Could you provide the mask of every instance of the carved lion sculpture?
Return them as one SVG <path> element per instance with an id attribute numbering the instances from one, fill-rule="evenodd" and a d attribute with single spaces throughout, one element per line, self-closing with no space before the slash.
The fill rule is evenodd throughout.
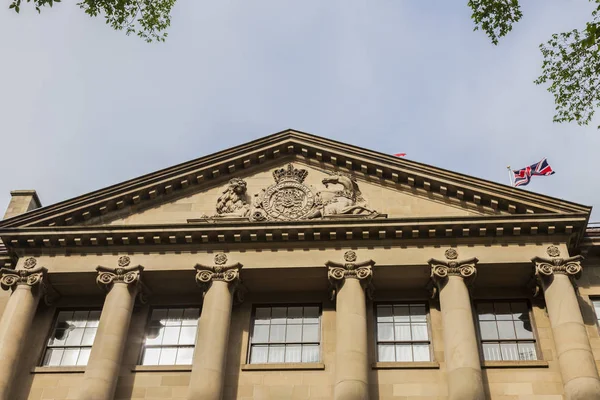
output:
<path id="1" fill-rule="evenodd" d="M 246 194 L 247 189 L 246 182 L 242 179 L 238 178 L 234 178 L 230 180 L 228 185 L 221 196 L 218 198 L 216 206 L 217 215 L 222 216 L 231 216 L 246 217 L 249 213 L 249 205 L 246 199 L 247 195 Z"/>

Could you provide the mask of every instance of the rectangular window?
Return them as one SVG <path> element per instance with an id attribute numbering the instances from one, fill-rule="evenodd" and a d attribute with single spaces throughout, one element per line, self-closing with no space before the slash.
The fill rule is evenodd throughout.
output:
<path id="1" fill-rule="evenodd" d="M 200 308 L 154 308 L 152 312 L 147 328 L 143 348 L 141 360 L 141 365 L 191 365 L 193 357 L 197 329 L 200 312 Z"/>
<path id="2" fill-rule="evenodd" d="M 249 363 L 253 364 L 272 363 L 312 363 L 320 361 L 320 344 L 321 330 L 320 317 L 321 311 L 319 306 L 290 306 L 262 307 L 255 308 L 253 328 L 251 337 Z"/>
<path id="3" fill-rule="evenodd" d="M 85 366 L 87 364 L 98 326 L 100 317 L 100 310 L 79 310 L 77 311 L 59 311 L 50 336 L 42 362 L 42 366 Z"/>
<path id="4" fill-rule="evenodd" d="M 376 316 L 377 358 L 379 362 L 406 362 L 431 361 L 430 340 L 427 318 L 427 307 L 424 303 L 416 304 L 380 304 L 376 306 Z"/>
<path id="5" fill-rule="evenodd" d="M 531 321 L 529 305 L 526 301 L 501 301 L 497 302 L 478 302 L 476 306 L 484 360 L 537 360 L 536 344 Z"/>

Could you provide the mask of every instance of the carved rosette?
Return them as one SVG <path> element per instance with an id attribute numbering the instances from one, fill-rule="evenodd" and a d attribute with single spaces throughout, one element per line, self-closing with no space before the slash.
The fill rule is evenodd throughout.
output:
<path id="1" fill-rule="evenodd" d="M 227 264 L 228 259 L 225 253 L 217 253 L 214 257 L 214 265 L 208 265 L 198 264 L 195 266 L 196 272 L 196 283 L 206 292 L 214 281 L 222 281 L 231 284 L 232 288 L 235 292 L 240 292 L 237 290 L 240 282 L 240 271 L 242 267 L 241 263 Z"/>
<path id="2" fill-rule="evenodd" d="M 449 258 L 447 253 L 446 257 L 451 259 L 447 261 L 438 260 L 431 258 L 428 262 L 431 268 L 431 281 L 430 288 L 432 292 L 432 297 L 436 296 L 446 283 L 449 276 L 455 276 L 462 277 L 467 285 L 470 286 L 473 284 L 477 274 L 476 266 L 478 262 L 478 258 L 472 258 L 464 260 L 455 261 L 453 258 L 457 258 L 457 253 L 453 252 Z"/>
<path id="3" fill-rule="evenodd" d="M 560 257 L 560 252 L 556 246 L 550 246 L 547 250 L 547 254 L 554 258 L 533 257 L 532 261 L 534 264 L 534 269 L 535 285 L 534 294 L 538 295 L 540 286 L 543 287 L 542 283 L 549 283 L 555 274 L 561 274 L 569 277 L 573 284 L 575 284 L 574 280 L 580 277 L 583 269 L 581 265 L 581 262 L 584 258 L 580 255 L 564 259 Z"/>
<path id="4" fill-rule="evenodd" d="M 357 256 L 354 251 L 347 251 L 344 255 L 345 263 L 337 263 L 329 260 L 326 264 L 328 268 L 328 277 L 331 287 L 331 299 L 334 300 L 337 293 L 346 279 L 358 279 L 369 298 L 372 298 L 374 288 L 372 284 L 373 271 L 372 268 L 375 264 L 374 260 L 369 260 L 360 262 L 356 262 Z"/>

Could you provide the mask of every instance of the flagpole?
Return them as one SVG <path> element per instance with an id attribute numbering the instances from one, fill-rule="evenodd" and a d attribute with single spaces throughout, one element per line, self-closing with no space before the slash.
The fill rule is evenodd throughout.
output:
<path id="1" fill-rule="evenodd" d="M 513 177 L 513 173 L 512 173 L 510 165 L 508 166 L 507 167 L 507 168 L 509 175 L 510 184 L 513 188 L 514 186 Z"/>

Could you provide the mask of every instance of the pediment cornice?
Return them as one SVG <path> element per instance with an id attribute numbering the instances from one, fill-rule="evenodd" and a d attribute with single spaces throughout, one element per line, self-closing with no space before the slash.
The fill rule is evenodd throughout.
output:
<path id="1" fill-rule="evenodd" d="M 351 173 L 357 177 L 375 181 L 423 196 L 442 198 L 489 215 L 524 216 L 543 214 L 582 214 L 589 215 L 591 208 L 551 197 L 537 194 L 430 166 L 357 147 L 293 130 L 287 130 L 239 146 L 134 179 L 56 204 L 38 209 L 0 222 L 0 228 L 49 227 L 74 227 L 93 224 L 100 219 L 120 212 L 127 207 L 139 207 L 169 200 L 227 180 L 242 171 L 248 171 L 287 159 Z"/>

